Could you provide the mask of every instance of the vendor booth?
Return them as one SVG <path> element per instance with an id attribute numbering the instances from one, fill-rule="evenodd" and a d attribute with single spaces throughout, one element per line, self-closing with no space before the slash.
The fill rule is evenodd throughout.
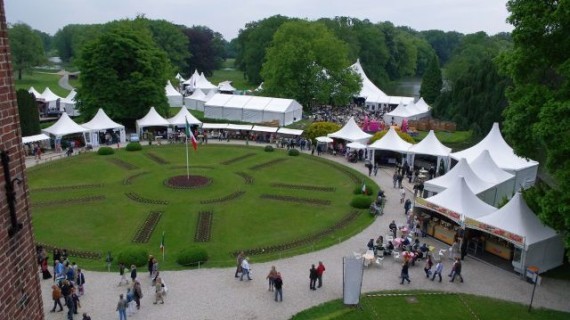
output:
<path id="1" fill-rule="evenodd" d="M 376 158 L 376 150 L 387 151 L 391 151 L 402 155 L 406 155 L 412 144 L 405 141 L 398 135 L 394 127 L 390 127 L 387 133 L 381 138 L 368 146 L 368 150 L 371 150 L 371 158 L 373 163 L 380 163 L 384 162 Z M 386 161 L 389 163 L 393 163 L 400 162 L 400 159 L 392 157 L 388 157 Z"/>
<path id="2" fill-rule="evenodd" d="M 164 118 L 156 111 L 154 107 L 151 107 L 149 111 L 143 118 L 136 120 L 136 127 L 137 133 L 141 138 L 146 139 L 150 139 L 150 137 L 142 137 L 144 129 L 150 127 L 164 127 L 165 131 L 172 124 Z"/>
<path id="3" fill-rule="evenodd" d="M 484 150 L 480 155 L 471 162 L 469 164 L 472 170 L 483 180 L 493 183 L 493 187 L 495 191 L 495 194 L 493 203 L 489 202 L 487 203 L 497 206 L 506 199 L 510 199 L 513 195 L 513 191 L 515 187 L 515 176 L 498 167 L 489 154 L 488 150 Z"/>
<path id="4" fill-rule="evenodd" d="M 86 134 L 86 142 L 94 146 L 116 143 L 125 143 L 126 139 L 125 128 L 124 126 L 115 122 L 109 118 L 102 108 L 100 108 L 94 117 L 88 122 L 81 125 L 89 131 Z"/>
<path id="5" fill-rule="evenodd" d="M 440 168 L 441 165 L 445 168 L 445 172 L 449 171 L 450 165 L 450 158 L 451 148 L 445 146 L 439 141 L 433 130 L 430 130 L 427 136 L 418 143 L 410 147 L 409 150 L 408 162 L 411 163 L 412 167 L 416 166 L 416 158 L 430 157 L 436 161 L 433 162 L 423 162 L 418 161 L 419 167 L 429 168 L 429 165 L 435 164 L 435 168 Z"/>
<path id="6" fill-rule="evenodd" d="M 165 92 L 168 102 L 168 104 L 172 107 L 181 107 L 183 104 L 183 97 L 181 93 L 173 87 L 169 79 L 165 87 Z"/>
<path id="7" fill-rule="evenodd" d="M 85 134 L 88 130 L 75 122 L 64 112 L 58 120 L 58 121 L 51 126 L 42 130 L 43 133 L 51 135 L 55 138 L 54 146 L 56 152 L 62 152 L 62 140 L 65 136 L 66 138 L 64 142 L 68 141 L 73 142 L 70 146 L 77 147 L 84 145 L 86 140 Z"/>
<path id="8" fill-rule="evenodd" d="M 326 135 L 330 138 L 342 139 L 351 142 L 358 141 L 362 142 L 366 142 L 372 135 L 364 132 L 357 124 L 352 116 L 343 127 L 339 130 L 333 133 Z"/>

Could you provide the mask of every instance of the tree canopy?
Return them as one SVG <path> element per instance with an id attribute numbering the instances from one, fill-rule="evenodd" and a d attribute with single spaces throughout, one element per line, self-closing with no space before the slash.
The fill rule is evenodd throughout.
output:
<path id="1" fill-rule="evenodd" d="M 39 118 L 39 113 L 34 95 L 30 93 L 24 89 L 19 89 L 16 93 L 17 102 L 22 136 L 29 136 L 41 133 Z"/>
<path id="2" fill-rule="evenodd" d="M 428 66 L 421 83 L 420 94 L 428 104 L 433 104 L 440 95 L 443 83 L 442 78 L 442 73 L 439 64 L 438 59 L 436 55 L 434 55 L 429 65 Z"/>
<path id="3" fill-rule="evenodd" d="M 17 23 L 8 28 L 8 34 L 10 45 L 12 60 L 12 67 L 17 72 L 19 81 L 22 79 L 22 73 L 29 70 L 33 67 L 41 64 L 47 62 L 41 38 L 29 25 L 22 23 Z"/>
<path id="4" fill-rule="evenodd" d="M 212 75 L 214 70 L 221 68 L 223 61 L 225 58 L 225 41 L 220 33 L 213 31 L 207 27 L 203 26 L 192 26 L 194 27 L 184 29 L 183 31 L 188 40 L 188 46 L 187 51 L 192 53 L 186 60 L 189 72 L 183 73 L 187 76 L 191 74 L 196 69 L 208 76 Z"/>
<path id="5" fill-rule="evenodd" d="M 172 68 L 164 51 L 158 48 L 147 29 L 137 27 L 137 23 L 130 20 L 125 20 L 112 24 L 98 37 L 86 45 L 78 62 L 81 73 L 80 81 L 81 85 L 77 94 L 78 105 L 82 115 L 88 118 L 93 116 L 99 108 L 104 107 L 107 114 L 114 119 L 124 119 L 128 121 L 140 118 L 145 115 L 150 107 L 154 106 L 160 114 L 166 115 L 168 108 L 167 100 L 164 91 L 167 80 L 172 73 Z"/>

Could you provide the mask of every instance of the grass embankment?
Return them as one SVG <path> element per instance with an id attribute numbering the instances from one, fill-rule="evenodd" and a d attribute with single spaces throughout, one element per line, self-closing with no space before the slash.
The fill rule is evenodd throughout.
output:
<path id="1" fill-rule="evenodd" d="M 16 80 L 15 85 L 16 89 L 23 89 L 28 90 L 32 85 L 40 94 L 44 91 L 46 87 L 49 87 L 51 91 L 58 95 L 62 97 L 66 97 L 69 93 L 69 91 L 64 89 L 59 86 L 58 82 L 61 76 L 54 73 L 48 73 L 34 72 L 30 74 L 28 73 L 23 74 L 22 80 Z"/>

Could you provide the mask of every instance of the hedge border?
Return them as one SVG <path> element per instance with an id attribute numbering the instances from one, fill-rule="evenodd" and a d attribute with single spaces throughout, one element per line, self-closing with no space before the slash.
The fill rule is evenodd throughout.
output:
<path id="1" fill-rule="evenodd" d="M 169 201 L 163 200 L 158 200 L 145 198 L 138 194 L 133 192 L 128 192 L 124 194 L 130 199 L 136 202 L 147 204 L 167 205 Z"/>
<path id="2" fill-rule="evenodd" d="M 220 162 L 220 164 L 225 165 L 229 165 L 239 161 L 241 161 L 248 158 L 257 155 L 254 153 L 248 153 L 241 156 L 236 157 L 222 162 Z"/>
<path id="3" fill-rule="evenodd" d="M 62 186 L 46 187 L 42 188 L 32 189 L 29 191 L 36 192 L 50 192 L 66 190 L 75 189 L 83 189 L 100 188 L 104 186 L 104 184 L 100 183 L 102 184 L 86 184 L 74 185 Z"/>
<path id="4" fill-rule="evenodd" d="M 139 177 L 143 175 L 149 174 L 151 172 L 144 171 L 146 172 L 142 172 L 126 177 L 123 181 L 123 185 L 131 185 L 134 179 Z"/>
<path id="5" fill-rule="evenodd" d="M 32 207 L 46 207 L 60 205 L 58 206 L 63 206 L 75 204 L 83 204 L 87 202 L 90 202 L 101 201 L 107 198 L 103 195 L 96 195 L 94 196 L 90 196 L 74 198 L 67 199 L 55 200 L 45 201 L 32 203 Z"/>
<path id="6" fill-rule="evenodd" d="M 278 195 L 262 194 L 259 198 L 266 199 L 275 200 L 279 201 L 292 202 L 307 204 L 314 205 L 323 205 L 327 206 L 330 205 L 331 201 L 330 200 L 326 200 L 311 198 L 303 198 L 299 197 L 282 195 Z"/>
<path id="7" fill-rule="evenodd" d="M 254 180 L 254 178 L 250 175 L 244 172 L 235 172 L 235 174 L 236 174 L 243 178 L 246 185 L 249 184 L 253 184 Z"/>
<path id="8" fill-rule="evenodd" d="M 195 242 L 209 242 L 211 239 L 211 232 L 213 221 L 213 211 L 210 210 L 206 211 L 200 211 L 198 217 L 194 239 Z"/>
<path id="9" fill-rule="evenodd" d="M 92 260 L 100 260 L 103 256 L 101 252 L 83 250 L 69 249 L 65 248 L 69 256 Z M 57 248 L 61 248 L 52 245 L 40 242 L 36 242 L 36 246 L 41 246 L 48 252 L 52 252 Z"/>
<path id="10" fill-rule="evenodd" d="M 320 186 L 304 185 L 291 184 L 279 183 L 273 183 L 269 186 L 277 188 L 293 189 L 302 190 L 318 191 L 327 192 L 333 192 L 337 189 L 334 187 L 324 187 Z"/>
<path id="11" fill-rule="evenodd" d="M 272 166 L 284 161 L 289 160 L 286 158 L 279 158 L 281 159 L 276 159 L 263 163 L 259 164 L 249 168 L 251 170 L 256 170 L 261 169 Z"/>
<path id="12" fill-rule="evenodd" d="M 156 163 L 160 165 L 165 165 L 170 164 L 170 162 L 152 152 L 147 152 L 143 154 Z"/>
<path id="13" fill-rule="evenodd" d="M 137 243 L 147 243 L 151 236 L 162 215 L 162 211 L 151 211 L 147 216 L 144 222 L 140 225 L 135 234 L 133 238 L 132 242 Z"/>
<path id="14" fill-rule="evenodd" d="M 202 200 L 201 199 L 200 204 L 206 204 L 221 203 L 237 199 L 245 194 L 245 191 L 237 191 L 235 192 L 230 194 L 226 196 L 207 200 Z"/>
<path id="15" fill-rule="evenodd" d="M 118 166 L 123 169 L 128 170 L 133 170 L 138 169 L 138 167 L 132 164 L 120 159 L 116 158 L 111 158 L 106 160 Z"/>

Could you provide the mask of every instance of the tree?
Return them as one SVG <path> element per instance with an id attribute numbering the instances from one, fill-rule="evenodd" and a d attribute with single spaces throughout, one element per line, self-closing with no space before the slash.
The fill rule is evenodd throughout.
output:
<path id="1" fill-rule="evenodd" d="M 183 32 L 183 27 L 174 24 L 165 20 L 151 20 L 139 15 L 135 20 L 150 30 L 153 39 L 158 47 L 166 53 L 172 66 L 179 72 L 187 71 L 187 62 L 190 57 L 189 44 L 189 40 Z"/>
<path id="2" fill-rule="evenodd" d="M 78 62 L 81 73 L 80 81 L 81 85 L 77 94 L 78 105 L 83 116 L 90 118 L 97 112 L 98 108 L 104 107 L 107 114 L 114 119 L 123 119 L 128 121 L 140 118 L 145 115 L 150 107 L 154 106 L 159 113 L 166 115 L 168 111 L 168 105 L 164 90 L 167 80 L 173 72 L 165 52 L 156 46 L 149 31 L 128 20 L 112 24 L 97 38 L 85 46 Z"/>
<path id="3" fill-rule="evenodd" d="M 317 137 L 326 136 L 327 134 L 335 132 L 341 129 L 341 127 L 339 124 L 332 122 L 315 122 L 310 124 L 305 131 L 305 136 L 315 142 Z"/>
<path id="4" fill-rule="evenodd" d="M 420 90 L 420 96 L 429 104 L 434 103 L 439 96 L 441 92 L 443 82 L 442 81 L 442 74 L 437 56 L 434 54 L 423 77 Z"/>
<path id="5" fill-rule="evenodd" d="M 61 29 L 58 30 L 54 36 L 53 41 L 53 46 L 58 52 L 60 58 L 66 63 L 73 62 L 74 59 L 80 56 L 81 50 L 86 43 L 95 39 L 103 32 L 104 25 L 98 24 L 84 25 L 74 24 L 70 24 Z"/>
<path id="6" fill-rule="evenodd" d="M 207 27 L 203 26 L 194 26 L 183 31 L 188 40 L 188 51 L 192 53 L 192 54 L 186 61 L 190 71 L 187 75 L 197 69 L 198 70 L 206 75 L 211 76 L 214 70 L 221 68 L 223 61 L 225 58 L 225 45 L 223 37 L 221 34 L 213 31 Z"/>
<path id="7" fill-rule="evenodd" d="M 566 40 L 570 30 L 570 4 L 566 1 L 549 1 L 511 0 L 506 3 L 510 14 L 508 20 L 514 27 L 512 34 L 514 48 L 501 56 L 502 70 L 512 77 L 513 83 L 506 94 L 510 104 L 505 111 L 504 133 L 518 155 L 540 160 L 545 166 L 552 182 L 536 186 L 524 194 L 527 201 L 544 222 L 561 233 L 565 240 L 566 247 L 570 249 L 570 171 L 570 162 L 567 157 L 570 152 L 570 57 L 570 42 Z"/>
<path id="8" fill-rule="evenodd" d="M 29 136 L 41 133 L 39 118 L 39 112 L 36 103 L 36 99 L 33 94 L 24 89 L 19 89 L 16 93 L 17 102 L 19 115 L 20 119 L 20 125 L 22 133 L 22 136 Z"/>
<path id="9" fill-rule="evenodd" d="M 12 65 L 18 74 L 18 80 L 22 80 L 22 73 L 29 70 L 33 67 L 47 62 L 41 38 L 29 25 L 22 23 L 16 23 L 9 28 L 8 33 L 10 44 L 12 59 Z"/>
<path id="10" fill-rule="evenodd" d="M 449 32 L 445 32 L 440 30 L 426 30 L 419 33 L 425 38 L 435 51 L 438 57 L 439 61 L 442 66 L 447 64 L 448 60 L 452 57 L 454 51 L 459 45 L 464 35 L 460 33 L 453 31 Z"/>
<path id="11" fill-rule="evenodd" d="M 322 23 L 303 21 L 291 21 L 283 24 L 275 34 L 271 45 L 268 49 L 266 61 L 263 65 L 261 74 L 264 79 L 264 93 L 275 96 L 295 99 L 305 106 L 315 103 L 340 105 L 348 103 L 350 99 L 360 88 L 360 78 L 353 71 L 349 70 L 348 51 L 346 44 L 334 36 Z"/>

